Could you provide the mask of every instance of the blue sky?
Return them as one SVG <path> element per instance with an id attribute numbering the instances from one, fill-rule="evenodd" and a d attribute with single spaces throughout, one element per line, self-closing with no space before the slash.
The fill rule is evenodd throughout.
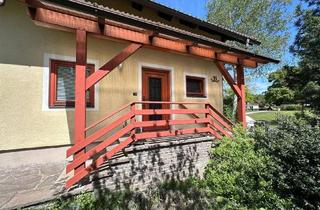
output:
<path id="1" fill-rule="evenodd" d="M 206 4 L 207 0 L 156 0 L 156 2 L 163 4 L 170 7 L 191 15 L 201 19 L 205 19 L 206 17 L 207 10 L 206 9 Z M 250 87 L 257 93 L 260 93 L 266 91 L 267 87 L 270 85 L 265 77 L 260 77 L 249 83 Z M 287 48 L 283 61 L 284 60 L 282 64 L 279 65 L 288 64 L 293 64 L 297 61 L 296 60 L 290 53 Z M 297 31 L 294 25 L 294 21 L 287 26 L 290 28 L 290 35 L 289 44 L 290 46 L 293 42 Z M 292 2 L 288 8 L 289 13 L 290 12 L 294 12 L 295 8 L 300 2 L 300 0 L 292 0 Z M 275 70 L 281 66 L 275 66 Z"/>

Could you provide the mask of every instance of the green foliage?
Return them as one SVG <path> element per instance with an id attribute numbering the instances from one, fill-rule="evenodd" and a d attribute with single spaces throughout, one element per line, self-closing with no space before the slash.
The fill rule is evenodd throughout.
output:
<path id="1" fill-rule="evenodd" d="M 61 198 L 48 205 L 47 210 L 65 210 L 80 209 L 93 210 L 97 209 L 114 210 L 124 210 L 131 209 L 129 210 L 166 209 L 211 209 L 214 205 L 216 199 L 208 197 L 205 191 L 199 185 L 200 181 L 191 177 L 185 181 L 177 181 L 171 180 L 154 187 L 152 187 L 145 191 L 141 192 L 128 190 L 120 191 L 113 191 L 104 190 L 96 195 L 91 192 L 86 192 L 77 196 L 66 198 Z"/>
<path id="2" fill-rule="evenodd" d="M 85 193 L 78 195 L 71 198 L 67 198 L 63 197 L 58 198 L 57 200 L 50 204 L 48 206 L 46 209 L 51 210 L 73 209 L 94 209 L 94 208 L 96 204 L 96 200 L 93 194 L 91 193 Z"/>
<path id="3" fill-rule="evenodd" d="M 220 142 L 218 146 L 211 151 L 211 159 L 206 168 L 204 181 L 207 188 L 211 195 L 224 203 L 226 208 L 233 209 L 257 209 L 261 208 L 274 209 L 282 209 L 290 206 L 290 202 L 284 199 L 281 199 L 273 190 L 273 179 L 272 174 L 276 171 L 268 156 L 264 154 L 262 150 L 255 150 L 254 141 L 253 139 L 248 137 L 244 131 L 238 127 L 235 131 L 233 139 L 225 138 Z"/>
<path id="4" fill-rule="evenodd" d="M 224 90 L 224 97 L 223 101 L 224 107 L 224 114 L 230 119 L 235 119 L 235 116 L 232 115 L 233 103 L 233 102 L 235 95 L 232 89 L 231 88 L 227 88 L 225 89 Z M 245 87 L 246 93 L 246 102 L 251 103 L 257 103 L 262 106 L 266 105 L 265 104 L 265 99 L 263 95 L 259 94 L 255 94 L 250 90 L 248 86 Z"/>
<path id="5" fill-rule="evenodd" d="M 320 5 L 319 1 L 313 0 L 305 0 L 305 2 L 309 3 L 310 7 L 306 9 L 303 9 L 299 6 L 296 11 L 297 19 L 296 25 L 298 28 L 298 32 L 296 36 L 295 42 L 291 49 L 294 53 L 300 57 L 299 67 L 301 71 L 298 78 L 299 78 L 298 84 L 302 92 L 301 94 L 307 103 L 311 103 L 312 107 L 320 112 L 320 37 Z"/>
<path id="6" fill-rule="evenodd" d="M 304 110 L 301 112 L 299 112 L 294 115 L 300 120 L 301 119 L 307 121 L 310 126 L 315 126 L 320 125 L 320 116 L 319 114 L 312 110 Z"/>
<path id="7" fill-rule="evenodd" d="M 298 102 L 301 97 L 301 87 L 299 86 L 300 76 L 301 71 L 299 68 L 290 66 L 285 66 L 280 69 L 270 74 L 269 73 L 268 80 L 271 84 L 272 83 L 267 92 L 265 93 L 267 102 L 270 104 L 280 105 L 283 103 L 298 103 Z"/>
<path id="8" fill-rule="evenodd" d="M 273 177 L 273 187 L 282 198 L 292 199 L 296 206 L 305 209 L 320 209 L 320 127 L 310 125 L 310 120 L 312 116 L 308 115 L 308 118 L 304 118 L 301 114 L 299 118 L 293 117 L 284 117 L 277 120 L 277 125 L 271 128 L 257 128 L 253 134 L 253 137 L 256 141 L 256 146 L 258 150 L 264 150 L 272 159 L 277 169 L 271 172 Z"/>
<path id="9" fill-rule="evenodd" d="M 286 111 L 298 111 L 302 110 L 302 105 L 300 104 L 283 104 L 280 106 L 281 110 Z"/>
<path id="10" fill-rule="evenodd" d="M 255 97 L 254 102 L 260 105 L 258 106 L 261 107 L 265 107 L 267 104 L 267 100 L 266 102 L 265 95 L 263 94 L 256 94 Z"/>
<path id="11" fill-rule="evenodd" d="M 284 103 L 289 103 L 293 101 L 294 97 L 294 92 L 290 89 L 286 87 L 280 87 L 278 88 L 270 88 L 266 93 L 265 98 L 266 96 L 266 102 L 267 100 L 269 104 L 273 104 L 278 106 Z"/>
<path id="12" fill-rule="evenodd" d="M 208 12 L 207 17 L 208 21 L 220 24 L 237 31 L 255 37 L 261 41 L 261 46 L 251 46 L 249 47 L 252 51 L 275 57 L 281 57 L 287 43 L 288 37 L 288 30 L 287 26 L 292 16 L 286 7 L 292 1 L 288 0 L 245 0 L 241 1 L 237 0 L 209 0 L 207 4 Z M 258 68 L 258 71 L 249 71 L 253 73 L 260 74 L 263 69 Z"/>

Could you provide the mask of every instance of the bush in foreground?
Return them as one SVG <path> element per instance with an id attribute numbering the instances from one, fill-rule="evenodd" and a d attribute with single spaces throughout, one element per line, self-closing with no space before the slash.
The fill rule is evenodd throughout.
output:
<path id="1" fill-rule="evenodd" d="M 257 128 L 253 133 L 253 137 L 255 140 L 257 149 L 266 151 L 276 166 L 276 170 L 271 171 L 273 177 L 273 187 L 281 197 L 292 199 L 296 206 L 305 209 L 320 209 L 320 127 L 316 125 L 317 120 L 315 117 L 320 118 L 316 116 L 306 113 L 304 115 L 300 115 L 298 117 L 283 117 L 277 121 L 277 124 L 271 128 L 265 127 Z"/>
<path id="2" fill-rule="evenodd" d="M 190 178 L 185 181 L 167 181 L 155 187 L 151 187 L 147 190 L 142 192 L 126 190 L 122 191 L 114 191 L 104 190 L 98 193 L 98 196 L 91 192 L 86 192 L 82 194 L 68 198 L 61 198 L 52 203 L 48 204 L 42 209 L 55 210 L 73 210 L 77 209 L 96 210 L 128 210 L 171 209 L 188 209 L 192 210 L 197 209 L 212 209 L 215 199 L 207 197 L 205 192 L 203 192 L 201 188 L 198 188 L 198 180 L 194 178 Z"/>
<path id="3" fill-rule="evenodd" d="M 211 159 L 209 164 L 207 165 L 203 181 L 205 186 L 213 197 L 216 197 L 219 205 L 219 201 L 224 203 L 223 208 L 226 209 L 257 209 L 261 208 L 272 209 L 287 209 L 291 206 L 289 201 L 285 199 L 281 199 L 273 190 L 273 175 L 275 172 L 275 168 L 269 156 L 265 154 L 262 150 L 255 150 L 254 140 L 248 137 L 246 133 L 239 128 L 236 128 L 233 139 L 226 138 L 221 141 L 217 147 L 211 150 Z"/>

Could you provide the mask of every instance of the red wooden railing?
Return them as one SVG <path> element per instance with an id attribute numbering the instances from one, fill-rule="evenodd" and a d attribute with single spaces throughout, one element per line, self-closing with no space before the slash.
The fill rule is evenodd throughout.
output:
<path id="1" fill-rule="evenodd" d="M 232 131 L 233 123 L 212 106 L 208 103 L 194 102 L 153 102 L 145 101 L 143 102 L 134 102 L 126 105 L 86 128 L 86 136 L 85 140 L 77 143 L 67 150 L 67 157 L 74 156 L 73 161 L 68 164 L 66 168 L 67 173 L 75 171 L 74 175 L 67 181 L 66 186 L 68 188 L 75 184 L 88 175 L 93 170 L 99 167 L 106 161 L 111 158 L 117 153 L 135 141 L 152 138 L 198 133 L 209 133 L 219 139 L 223 136 L 230 136 Z M 170 115 L 170 120 L 143 121 L 137 117 L 145 115 Z M 149 104 L 167 104 L 171 106 L 170 109 L 144 109 L 140 107 L 148 107 Z M 145 131 L 144 128 L 157 127 L 162 127 L 169 126 L 169 130 L 151 131 Z M 174 129 L 174 126 L 185 126 L 187 124 L 189 128 Z M 190 109 L 185 105 L 197 105 L 197 109 Z M 173 115 L 182 116 L 190 116 L 184 118 L 174 119 Z M 74 170 L 84 163 L 85 167 L 76 171 Z M 92 164 L 85 165 L 88 160 L 92 160 Z M 110 123 L 111 119 L 118 115 L 118 117 Z M 119 141 L 120 138 L 125 138 L 125 141 Z M 84 150 L 85 152 L 75 155 L 77 153 Z M 107 122 L 107 125 L 102 124 Z M 92 146 L 93 142 L 96 145 Z"/>

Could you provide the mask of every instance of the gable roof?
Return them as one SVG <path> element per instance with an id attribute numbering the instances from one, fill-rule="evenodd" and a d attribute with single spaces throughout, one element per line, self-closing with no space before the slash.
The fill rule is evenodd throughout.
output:
<path id="1" fill-rule="evenodd" d="M 206 36 L 197 34 L 162 23 L 151 20 L 138 16 L 121 11 L 86 0 L 46 0 L 43 2 L 48 2 L 53 3 L 62 7 L 63 8 L 67 8 L 88 14 L 98 17 L 107 19 L 123 23 L 153 31 L 157 33 L 175 37 L 191 41 L 195 43 L 201 44 L 224 50 L 228 52 L 238 53 L 249 57 L 254 59 L 260 63 L 269 63 L 267 62 L 279 63 L 279 60 L 278 60 L 265 56 L 254 53 L 246 49 L 234 46 L 224 42 L 214 39 L 210 38 Z"/>
<path id="2" fill-rule="evenodd" d="M 198 27 L 202 27 L 217 34 L 224 36 L 227 39 L 237 41 L 241 43 L 246 44 L 248 39 L 250 44 L 255 44 L 260 45 L 258 44 L 262 43 L 255 38 L 228 28 L 219 24 L 206 21 L 195 17 L 178 10 L 174 9 L 162 4 L 149 0 L 131 0 L 131 1 L 153 9 L 178 18 L 192 23 L 193 24 L 197 25 Z"/>

